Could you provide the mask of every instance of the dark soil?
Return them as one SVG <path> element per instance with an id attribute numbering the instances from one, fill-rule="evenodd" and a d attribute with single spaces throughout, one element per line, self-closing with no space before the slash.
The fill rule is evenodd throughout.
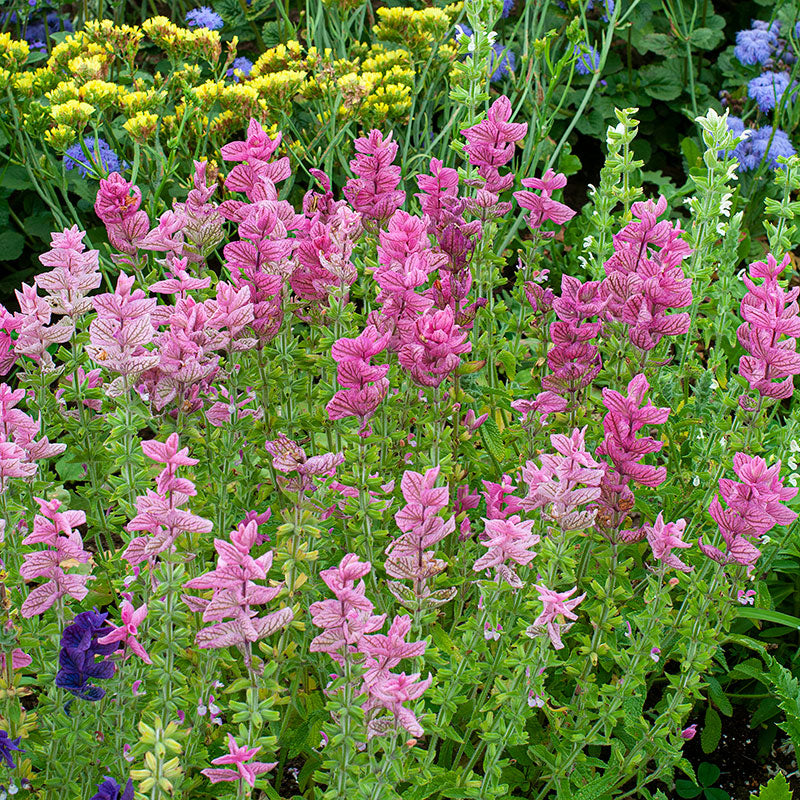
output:
<path id="1" fill-rule="evenodd" d="M 746 800 L 778 772 L 783 772 L 789 783 L 794 797 L 800 798 L 800 777 L 793 747 L 783 734 L 774 737 L 774 730 L 766 730 L 773 723 L 768 723 L 755 730 L 749 727 L 750 716 L 744 709 L 734 708 L 731 718 L 722 717 L 723 728 L 720 742 L 716 750 L 710 754 L 703 753 L 698 725 L 698 735 L 686 744 L 684 751 L 686 757 L 696 769 L 703 762 L 713 763 L 722 771 L 716 786 L 729 794 L 732 800 Z M 763 746 L 764 741 L 772 739 L 771 745 Z M 765 748 L 768 754 L 763 754 Z"/>

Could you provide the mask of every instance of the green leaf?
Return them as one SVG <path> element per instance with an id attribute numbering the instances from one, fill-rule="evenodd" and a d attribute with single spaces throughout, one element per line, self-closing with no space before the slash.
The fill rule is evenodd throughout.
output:
<path id="1" fill-rule="evenodd" d="M 12 261 L 18 259 L 22 254 L 24 247 L 24 237 L 15 231 L 9 230 L 5 230 L 0 235 L 0 261 Z"/>
<path id="2" fill-rule="evenodd" d="M 513 381 L 516 377 L 516 359 L 513 353 L 508 350 L 504 350 L 497 353 L 497 359 L 502 365 L 508 377 Z"/>
<path id="3" fill-rule="evenodd" d="M 710 704 L 706 710 L 705 718 L 703 728 L 701 732 L 701 746 L 704 753 L 709 754 L 715 751 L 720 741 L 722 729 L 721 718 L 715 709 Z"/>
<path id="4" fill-rule="evenodd" d="M 495 421 L 489 416 L 479 430 L 484 444 L 491 455 L 499 464 L 505 460 L 506 456 L 506 450 L 498 427 Z"/>
<path id="5" fill-rule="evenodd" d="M 718 779 L 720 775 L 720 769 L 715 765 L 708 762 L 702 762 L 698 768 L 698 783 L 706 787 L 712 786 Z"/>
<path id="6" fill-rule="evenodd" d="M 761 787 L 757 795 L 751 794 L 751 800 L 792 800 L 792 793 L 786 778 L 782 773 L 778 773 L 765 785 Z"/>
<path id="7" fill-rule="evenodd" d="M 710 50 L 715 48 L 724 40 L 724 33 L 720 30 L 716 30 L 706 27 L 702 27 L 694 30 L 690 37 L 690 42 L 691 46 L 702 50 Z"/>
<path id="8" fill-rule="evenodd" d="M 677 793 L 679 797 L 689 800 L 699 796 L 703 790 L 702 787 L 698 786 L 690 781 L 683 779 L 678 779 L 675 784 Z"/>
<path id="9" fill-rule="evenodd" d="M 705 788 L 704 793 L 705 800 L 731 800 L 729 793 L 721 788 L 715 787 Z"/>
<path id="10" fill-rule="evenodd" d="M 737 609 L 737 617 L 769 622 L 776 624 L 785 625 L 800 630 L 800 618 L 768 609 L 764 609 L 746 606 Z"/>
<path id="11" fill-rule="evenodd" d="M 680 61 L 676 59 L 664 63 L 647 65 L 640 70 L 641 88 L 650 96 L 657 100 L 668 101 L 678 98 L 682 93 L 684 86 L 680 73 Z"/>
<path id="12" fill-rule="evenodd" d="M 620 778 L 619 772 L 610 769 L 600 777 L 595 779 L 585 786 L 576 794 L 572 795 L 572 800 L 598 800 L 610 790 L 614 788 Z"/>

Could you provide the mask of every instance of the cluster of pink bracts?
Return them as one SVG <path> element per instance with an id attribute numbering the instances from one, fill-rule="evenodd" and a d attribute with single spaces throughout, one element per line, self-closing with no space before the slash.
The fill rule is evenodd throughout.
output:
<path id="1" fill-rule="evenodd" d="M 263 412 L 251 391 L 233 399 L 216 381 L 224 357 L 263 347 L 279 333 L 289 312 L 313 325 L 327 307 L 342 307 L 358 274 L 352 252 L 364 230 L 378 237 L 374 303 L 363 330 L 354 338 L 340 337 L 331 347 L 339 387 L 325 407 L 331 420 L 354 417 L 366 437 L 370 419 L 390 392 L 390 365 L 395 362 L 418 387 L 441 387 L 471 349 L 469 332 L 485 298 L 473 297 L 470 261 L 489 221 L 513 209 L 501 196 L 516 180 L 506 168 L 528 125 L 510 122 L 511 104 L 503 96 L 492 105 L 485 120 L 465 130 L 465 154 L 478 177 L 464 180 L 433 158 L 429 174 L 417 176 L 421 217 L 405 212 L 396 144 L 376 131 L 358 140 L 343 200 L 334 200 L 328 175 L 312 170 L 322 190 L 306 193 L 301 214 L 279 197 L 276 185 L 290 175 L 288 158 L 274 158 L 280 142 L 251 120 L 246 140 L 227 144 L 221 154 L 235 165 L 225 180 L 226 189 L 246 197 L 215 204 L 205 162 L 195 162 L 194 189 L 153 225 L 141 205 L 141 190 L 115 173 L 100 183 L 95 209 L 106 228 L 120 270 L 114 291 L 89 296 L 101 283 L 97 251 L 87 251 L 77 227 L 54 235 L 41 264 L 51 268 L 17 293 L 21 311 L 12 315 L 0 306 L 0 370 L 4 374 L 21 358 L 33 359 L 44 376 L 56 370 L 47 348 L 72 340 L 78 318 L 93 311 L 86 352 L 97 368 L 76 377 L 113 398 L 135 391 L 158 412 L 191 414 L 204 407 L 212 425 Z M 632 483 L 656 488 L 666 480 L 666 468 L 641 463 L 663 445 L 641 429 L 665 423 L 671 410 L 644 401 L 650 384 L 638 373 L 625 393 L 603 388 L 603 439 L 593 451 L 586 450 L 585 429 L 550 436 L 553 451 L 522 468 L 523 494 L 508 475 L 499 483 L 485 482 L 486 515 L 479 539 L 487 550 L 474 562 L 473 571 L 520 589 L 525 583 L 517 570 L 532 564 L 540 537 L 522 514 L 535 511 L 562 533 L 595 527 L 617 545 L 647 539 L 660 569 L 691 570 L 672 551 L 687 548 L 685 519 L 624 529 L 634 503 Z M 603 367 L 596 339 L 610 331 L 626 335 L 644 364 L 662 337 L 687 334 L 691 315 L 667 312 L 692 306 L 691 284 L 680 267 L 690 253 L 679 225 L 657 220 L 667 209 L 664 197 L 632 205 L 633 219 L 613 238 L 614 251 L 599 282 L 564 275 L 559 296 L 533 282 L 525 289 L 535 313 L 555 312 L 541 393 L 513 404 L 530 430 L 546 425 L 549 415 L 574 409 Z M 366 597 L 364 578 L 373 567 L 349 552 L 339 565 L 319 573 L 334 596 L 310 606 L 311 619 L 322 630 L 310 646 L 349 668 L 356 658 L 363 667 L 356 690 L 364 695 L 370 736 L 399 724 L 415 737 L 423 730 L 408 703 L 420 697 L 432 679 L 393 671 L 403 659 L 423 656 L 425 641 L 406 641 L 412 620 L 396 615 L 387 634 L 378 633 L 385 621 Z M 266 586 L 273 553 L 252 556 L 263 516 L 251 511 L 226 540 L 216 539 L 217 568 L 184 584 L 188 590 L 212 591 L 212 597 L 183 596 L 184 602 L 208 624 L 196 636 L 200 648 L 238 646 L 250 663 L 252 644 L 290 623 L 293 610 L 259 611 L 280 594 L 283 585 Z M 422 473 L 406 471 L 401 484 L 405 505 L 394 515 L 399 534 L 385 551 L 390 591 L 408 609 L 445 603 L 455 590 L 430 588 L 447 565 L 432 548 L 456 530 L 455 516 L 477 507 L 481 499 L 468 485 L 456 486 L 456 497 L 437 485 L 439 466 Z M 777 281 L 784 267 L 771 256 L 751 266 L 738 336 L 747 353 L 738 371 L 761 398 L 789 398 L 800 367 L 795 340 L 800 334 L 797 288 L 786 292 Z M 726 550 L 699 541 L 700 550 L 717 563 L 753 566 L 760 553 L 755 544 L 776 525 L 788 525 L 797 515 L 782 505 L 797 493 L 780 483 L 780 465 L 737 452 L 733 466 L 739 481 L 723 479 L 710 508 Z M 154 490 L 138 498 L 124 559 L 152 569 L 184 533 L 209 534 L 213 524 L 185 509 L 196 488 L 177 469 L 196 464 L 174 434 L 165 443 L 144 442 L 144 455 L 163 466 Z M 37 500 L 40 510 L 22 544 L 48 547 L 26 553 L 20 573 L 27 580 L 45 579 L 26 597 L 22 615 L 40 615 L 63 598 L 84 599 L 91 574 L 67 571 L 90 561 L 77 529 L 85 520 L 83 512 L 62 510 L 58 501 Z M 39 436 L 41 425 L 16 407 L 25 392 L 0 384 L 0 493 L 11 480 L 33 476 L 37 460 L 61 454 L 64 447 Z M 266 445 L 282 488 L 304 498 L 345 459 L 339 452 L 308 457 L 297 443 L 280 434 Z M 550 169 L 540 178 L 522 178 L 524 189 L 513 194 L 535 236 L 548 237 L 544 223 L 565 224 L 576 213 L 552 197 L 567 181 Z M 527 633 L 547 636 L 557 650 L 584 595 L 556 591 L 535 583 L 543 609 Z M 194 294 L 212 285 L 191 270 L 222 242 L 224 221 L 236 224 L 239 237 L 222 248 L 230 282 L 218 281 L 211 297 L 199 302 Z M 136 636 L 147 609 L 125 600 L 121 622 L 109 636 L 142 659 L 150 660 Z M 206 770 L 212 780 L 252 779 L 267 768 L 230 740 L 231 753 L 215 761 L 240 770 Z M 166 277 L 147 288 L 172 300 L 162 304 L 135 285 L 151 250 L 160 254 Z M 100 413 L 100 401 L 84 399 L 86 412 Z M 460 537 L 471 536 L 470 522 L 462 517 Z M 469 413 L 464 424 L 474 429 L 482 423 Z"/>

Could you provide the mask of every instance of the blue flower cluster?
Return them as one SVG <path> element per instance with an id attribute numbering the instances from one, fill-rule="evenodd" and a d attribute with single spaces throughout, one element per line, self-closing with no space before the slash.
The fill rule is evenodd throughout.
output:
<path id="1" fill-rule="evenodd" d="M 789 87 L 790 79 L 788 74 L 784 72 L 775 72 L 767 71 L 752 79 L 748 84 L 748 96 L 755 101 L 762 112 L 769 112 L 777 106 L 784 93 Z M 797 92 L 796 90 L 791 97 L 792 101 L 796 100 Z M 792 88 L 798 86 L 796 82 L 792 84 Z"/>
<path id="2" fill-rule="evenodd" d="M 20 19 L 21 27 L 21 36 L 29 45 L 32 49 L 45 50 L 48 36 L 61 31 L 74 32 L 74 26 L 68 18 L 61 16 L 54 11 L 50 11 L 44 18 L 31 15 Z M 0 29 L 5 29 L 10 25 L 16 25 L 18 18 L 16 11 L 8 14 L 0 15 Z"/>
<path id="3" fill-rule="evenodd" d="M 490 58 L 490 68 L 492 71 L 490 78 L 491 82 L 496 82 L 507 76 L 515 70 L 515 55 L 506 47 L 498 42 L 492 45 L 492 54 Z"/>
<path id="4" fill-rule="evenodd" d="M 587 75 L 597 70 L 600 64 L 600 56 L 597 50 L 592 46 L 587 44 L 581 45 L 575 44 L 573 54 L 579 57 L 575 65 L 575 70 L 578 74 Z"/>
<path id="5" fill-rule="evenodd" d="M 119 172 L 124 168 L 119 158 L 104 139 L 97 138 L 97 149 L 95 149 L 95 138 L 86 138 L 83 145 L 93 158 L 88 160 L 80 144 L 73 145 L 66 150 L 63 160 L 66 169 L 71 170 L 77 167 L 80 177 L 86 177 L 91 170 L 93 178 L 98 176 L 102 177 L 113 172 Z"/>
<path id="6" fill-rule="evenodd" d="M 795 63 L 796 58 L 792 48 L 785 39 L 780 37 L 780 21 L 769 22 L 758 20 L 752 20 L 751 28 L 737 32 L 734 50 L 734 56 L 743 64 L 748 66 L 757 64 L 771 66 L 775 61 L 780 60 L 787 64 Z"/>
<path id="7" fill-rule="evenodd" d="M 224 24 L 222 17 L 207 6 L 203 6 L 188 11 L 186 15 L 186 23 L 191 27 L 203 27 L 212 30 L 218 30 L 222 28 Z"/>
<path id="8" fill-rule="evenodd" d="M 515 4 L 515 0 L 503 0 L 503 4 L 502 15 L 503 18 L 507 18 L 510 14 Z"/>
<path id="9" fill-rule="evenodd" d="M 102 783 L 98 785 L 98 792 L 89 799 L 92 800 L 134 800 L 134 789 L 132 780 L 130 778 L 123 790 L 117 781 L 110 777 L 106 777 Z"/>
<path id="10" fill-rule="evenodd" d="M 234 73 L 238 70 L 241 71 L 246 77 L 249 76 L 254 63 L 245 57 L 237 57 L 233 62 L 231 67 L 227 71 L 227 76 L 233 78 L 238 83 L 240 80 L 239 76 Z"/>
<path id="11" fill-rule="evenodd" d="M 115 671 L 115 664 L 104 657 L 118 649 L 118 642 L 101 645 L 97 641 L 112 631 L 111 627 L 106 622 L 108 614 L 95 610 L 78 613 L 73 623 L 66 627 L 62 635 L 59 662 L 60 667 L 55 680 L 56 686 L 63 688 L 80 698 L 89 701 L 99 701 L 105 694 L 105 690 L 92 684 L 93 680 L 106 680 L 112 677 Z M 102 657 L 100 661 L 95 660 L 98 656 Z"/>
<path id="12" fill-rule="evenodd" d="M 756 129 L 746 129 L 743 120 L 734 116 L 729 116 L 727 123 L 731 131 L 738 136 L 747 136 L 734 148 L 732 155 L 739 161 L 739 171 L 743 172 L 756 170 L 764 159 L 769 169 L 776 169 L 783 166 L 776 161 L 780 157 L 790 157 L 796 153 L 786 133 L 779 129 L 773 130 L 772 126 L 766 125 Z"/>

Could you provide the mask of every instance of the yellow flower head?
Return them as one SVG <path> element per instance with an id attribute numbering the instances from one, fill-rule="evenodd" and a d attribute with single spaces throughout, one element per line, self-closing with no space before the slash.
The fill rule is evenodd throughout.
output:
<path id="1" fill-rule="evenodd" d="M 251 77 L 255 78 L 269 73 L 287 69 L 299 64 L 303 57 L 301 44 L 295 40 L 289 40 L 265 51 L 256 61 L 251 71 Z"/>
<path id="2" fill-rule="evenodd" d="M 95 110 L 93 106 L 77 100 L 70 100 L 65 103 L 53 106 L 50 110 L 51 115 L 54 121 L 59 125 L 65 125 L 76 129 L 81 130 L 85 127 Z"/>
<path id="3" fill-rule="evenodd" d="M 65 125 L 59 125 L 46 131 L 44 135 L 44 139 L 49 145 L 58 150 L 64 150 L 74 143 L 77 138 L 77 134 L 75 130 Z"/>
<path id="4" fill-rule="evenodd" d="M 104 79 L 108 76 L 110 65 L 110 60 L 106 53 L 89 56 L 77 56 L 69 60 L 67 66 L 68 72 L 81 82 L 100 80 Z"/>
<path id="5" fill-rule="evenodd" d="M 46 93 L 45 96 L 53 106 L 64 104 L 72 100 L 76 101 L 80 99 L 80 91 L 77 85 L 74 81 L 62 81 L 52 90 Z"/>
<path id="6" fill-rule="evenodd" d="M 12 72 L 19 70 L 25 63 L 29 54 L 29 46 L 26 41 L 18 40 L 12 38 L 10 33 L 0 33 L 0 66 L 7 68 Z"/>
<path id="7" fill-rule="evenodd" d="M 119 87 L 115 84 L 107 81 L 99 80 L 93 80 L 84 84 L 79 90 L 80 99 L 96 106 L 102 110 L 112 105 L 117 97 Z"/>
<path id="8" fill-rule="evenodd" d="M 157 115 L 148 111 L 140 111 L 128 120 L 123 126 L 135 141 L 142 143 L 149 141 L 155 134 L 158 122 Z"/>

